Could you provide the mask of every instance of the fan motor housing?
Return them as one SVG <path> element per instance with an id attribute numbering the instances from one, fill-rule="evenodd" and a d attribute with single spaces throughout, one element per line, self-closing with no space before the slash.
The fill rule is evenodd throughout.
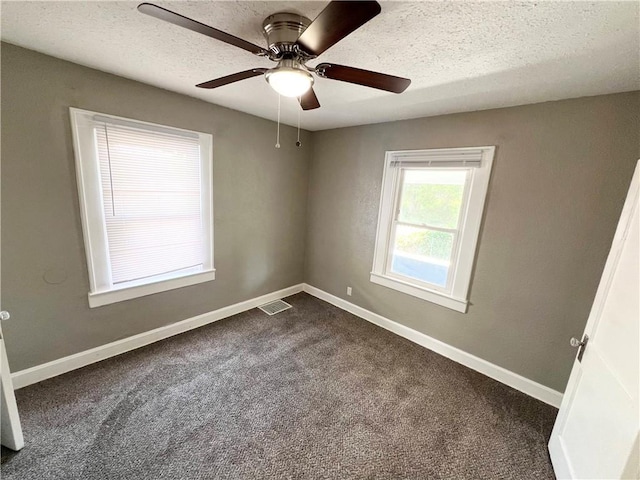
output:
<path id="1" fill-rule="evenodd" d="M 267 41 L 269 50 L 277 57 L 282 57 L 289 53 L 294 54 L 295 52 L 294 45 L 298 38 L 311 23 L 311 20 L 299 14 L 287 12 L 281 12 L 268 16 L 263 23 L 263 33 Z"/>

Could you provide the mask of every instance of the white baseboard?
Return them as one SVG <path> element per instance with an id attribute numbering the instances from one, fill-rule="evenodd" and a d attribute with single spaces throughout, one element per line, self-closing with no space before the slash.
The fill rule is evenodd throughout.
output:
<path id="1" fill-rule="evenodd" d="M 300 284 L 274 292 L 152 330 L 17 372 L 12 374 L 13 387 L 18 389 L 126 352 L 254 308 L 268 302 L 304 291 L 314 296 L 431 350 L 555 407 L 559 408 L 562 398 L 561 393 L 431 337 L 307 284 Z"/>
<path id="2" fill-rule="evenodd" d="M 483 374 L 511 387 L 559 409 L 563 394 L 550 388 L 473 355 L 394 321 L 372 312 L 326 292 L 310 285 L 304 284 L 304 291 L 318 298 L 407 339 L 413 342 Z"/>
<path id="3" fill-rule="evenodd" d="M 303 290 L 303 283 L 287 288 L 187 319 L 113 342 L 88 350 L 58 359 L 50 362 L 13 373 L 12 377 L 14 389 L 18 389 L 41 381 L 135 349 L 155 342 L 205 325 L 251 309 L 268 302 L 298 293 Z"/>

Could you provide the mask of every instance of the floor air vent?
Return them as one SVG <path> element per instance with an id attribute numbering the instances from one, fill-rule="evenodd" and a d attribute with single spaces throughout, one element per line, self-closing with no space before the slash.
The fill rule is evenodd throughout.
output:
<path id="1" fill-rule="evenodd" d="M 287 309 L 291 308 L 292 306 L 281 300 L 277 300 L 257 307 L 269 315 L 274 315 Z"/>

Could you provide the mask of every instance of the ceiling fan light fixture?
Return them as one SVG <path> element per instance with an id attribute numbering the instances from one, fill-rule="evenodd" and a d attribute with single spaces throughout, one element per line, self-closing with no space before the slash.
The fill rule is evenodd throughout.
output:
<path id="1" fill-rule="evenodd" d="M 293 66 L 281 65 L 265 73 L 266 79 L 270 86 L 278 93 L 283 96 L 290 97 L 300 97 L 310 89 L 314 82 L 312 74 L 296 65 Z"/>
<path id="2" fill-rule="evenodd" d="M 145 14 L 225 43 L 278 63 L 274 69 L 254 68 L 197 84 L 198 88 L 213 89 L 264 74 L 267 82 L 279 94 L 288 97 L 298 97 L 302 110 L 311 110 L 321 107 L 313 89 L 314 75 L 327 79 L 345 82 L 399 94 L 405 91 L 411 83 L 409 79 L 332 63 L 323 63 L 314 67 L 305 65 L 381 13 L 381 5 L 375 0 L 361 0 L 355 1 L 331 0 L 313 21 L 296 12 L 279 12 L 269 16 L 263 21 L 262 30 L 268 45 L 266 49 L 220 30 L 159 6 L 145 2 L 138 5 L 138 10 Z"/>

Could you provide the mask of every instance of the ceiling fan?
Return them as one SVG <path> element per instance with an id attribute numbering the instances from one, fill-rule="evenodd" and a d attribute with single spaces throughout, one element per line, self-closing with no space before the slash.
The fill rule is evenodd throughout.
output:
<path id="1" fill-rule="evenodd" d="M 381 12 L 380 4 L 376 1 L 331 1 L 323 11 L 312 21 L 302 15 L 286 12 L 276 13 L 266 18 L 263 23 L 263 32 L 268 44 L 268 50 L 215 28 L 153 4 L 143 3 L 137 7 L 140 12 L 238 47 L 258 56 L 267 58 L 279 64 L 273 68 L 255 68 L 198 84 L 197 87 L 210 89 L 264 74 L 269 85 L 279 94 L 290 97 L 298 97 L 303 110 L 319 109 L 320 105 L 312 87 L 314 82 L 313 73 L 323 78 L 347 82 L 396 93 L 402 93 L 412 83 L 409 79 L 331 63 L 322 63 L 312 68 L 305 64 L 314 59 Z"/>

